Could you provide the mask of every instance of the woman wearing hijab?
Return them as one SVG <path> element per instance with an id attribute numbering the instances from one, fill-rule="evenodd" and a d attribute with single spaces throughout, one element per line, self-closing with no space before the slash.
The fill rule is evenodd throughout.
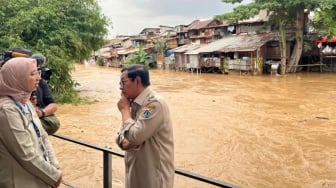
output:
<path id="1" fill-rule="evenodd" d="M 52 187 L 58 187 L 62 179 L 62 174 L 59 168 L 58 162 L 52 148 L 51 144 L 48 139 L 48 135 L 43 128 L 33 107 L 29 100 L 31 93 L 36 89 L 41 78 L 37 69 L 37 65 L 36 60 L 30 58 L 18 57 L 9 60 L 4 64 L 0 70 L 0 187 L 12 188 L 21 187 L 43 188 Z"/>

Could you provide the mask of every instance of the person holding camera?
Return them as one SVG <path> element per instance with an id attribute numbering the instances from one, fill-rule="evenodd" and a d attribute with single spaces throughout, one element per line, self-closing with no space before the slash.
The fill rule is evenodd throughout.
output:
<path id="1" fill-rule="evenodd" d="M 38 88 L 37 86 L 36 92 L 33 92 L 31 98 L 32 98 L 36 97 L 35 108 L 37 114 L 41 121 L 42 125 L 49 135 L 51 135 L 57 132 L 57 131 L 60 127 L 60 123 L 59 119 L 55 116 L 55 112 L 57 111 L 58 106 L 53 96 L 52 95 L 48 85 L 45 79 L 49 79 L 50 74 L 46 76 L 44 75 L 47 74 L 44 69 L 42 67 L 46 60 L 45 56 L 41 54 L 33 54 L 31 58 L 36 59 L 39 72 L 40 72 L 42 78 L 39 83 Z"/>

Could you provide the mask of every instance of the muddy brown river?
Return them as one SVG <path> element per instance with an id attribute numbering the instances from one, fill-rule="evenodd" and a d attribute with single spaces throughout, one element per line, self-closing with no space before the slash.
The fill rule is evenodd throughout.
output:
<path id="1" fill-rule="evenodd" d="M 166 98 L 170 108 L 174 126 L 175 152 L 175 164 L 177 168 L 196 173 L 245 188 L 259 188 L 280 187 L 301 188 L 336 187 L 336 74 L 326 73 L 298 73 L 285 76 L 255 76 L 235 73 L 227 75 L 217 74 L 194 74 L 169 70 L 150 70 L 152 87 Z M 73 73 L 73 79 L 82 84 L 78 88 L 81 96 L 95 100 L 93 104 L 77 105 L 66 104 L 59 106 L 57 113 L 61 120 L 62 124 L 58 134 L 99 146 L 110 148 L 120 152 L 114 141 L 121 119 L 116 103 L 120 95 L 119 87 L 120 69 L 108 67 L 101 67 L 90 65 L 75 65 L 76 69 Z M 103 187 L 103 157 L 102 152 L 51 137 L 55 149 L 61 165 L 65 179 L 78 187 L 89 188 Z M 112 184 L 114 188 L 124 188 L 124 169 L 123 158 L 112 156 Z M 214 187 L 191 179 L 176 175 L 175 188 L 203 188 Z"/>

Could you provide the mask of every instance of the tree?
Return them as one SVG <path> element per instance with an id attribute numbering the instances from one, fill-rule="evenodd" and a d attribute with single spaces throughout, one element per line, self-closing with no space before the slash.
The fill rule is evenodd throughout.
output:
<path id="1" fill-rule="evenodd" d="M 73 98 L 77 96 L 74 88 L 77 83 L 72 79 L 70 74 L 73 69 L 73 63 L 79 62 L 91 56 L 92 52 L 98 49 L 102 46 L 107 35 L 107 26 L 111 23 L 105 16 L 100 13 L 100 8 L 95 0 L 69 0 L 65 1 L 43 0 L 2 0 L 0 12 L 0 22 L 2 26 L 0 33 L 0 49 L 4 50 L 11 47 L 24 47 L 36 52 L 41 53 L 47 57 L 47 66 L 53 70 L 53 74 L 49 83 L 54 94 L 59 102 L 70 102 Z"/>
<path id="2" fill-rule="evenodd" d="M 155 47 L 157 55 L 157 62 L 161 61 L 162 59 L 162 67 L 165 68 L 165 59 L 164 52 L 166 48 L 166 42 L 167 40 L 163 38 L 158 38 L 160 39 L 155 40 Z"/>
<path id="3" fill-rule="evenodd" d="M 149 58 L 148 54 L 145 52 L 143 48 L 144 48 L 143 44 L 140 44 L 139 49 L 138 51 L 132 53 L 126 58 L 126 62 L 128 65 L 135 64 L 142 64 L 148 69 L 150 68 L 148 60 Z"/>
<path id="4" fill-rule="evenodd" d="M 165 57 L 164 53 L 167 48 L 167 44 L 166 44 L 170 37 L 170 32 L 168 32 L 166 37 L 161 37 L 155 40 L 154 39 L 155 46 L 156 52 L 157 50 L 157 57 L 163 58 L 162 59 L 162 65 L 164 69 L 165 67 Z"/>
<path id="5" fill-rule="evenodd" d="M 281 53 L 281 74 L 285 74 L 287 72 L 294 72 L 295 68 L 298 63 L 300 59 L 302 54 L 303 44 L 304 24 L 305 20 L 304 17 L 305 11 L 313 10 L 320 6 L 320 0 L 293 0 L 289 1 L 285 0 L 255 0 L 254 2 L 247 5 L 242 5 L 235 8 L 232 14 L 240 14 L 235 10 L 240 10 L 240 12 L 247 12 L 251 10 L 260 10 L 264 9 L 268 10 L 270 23 L 276 28 L 278 29 L 279 37 L 279 42 Z M 295 43 L 292 54 L 288 60 L 288 65 L 286 56 L 287 58 L 286 50 L 287 52 L 286 29 L 289 26 L 295 26 Z M 243 0 L 222 0 L 222 2 L 227 3 L 241 3 Z M 244 14 L 244 19 L 248 18 L 250 14 Z M 221 18 L 221 16 L 218 17 Z"/>
<path id="6" fill-rule="evenodd" d="M 168 39 L 162 38 L 155 40 L 155 48 L 158 54 L 159 54 L 163 56 L 164 55 L 164 51 L 166 48 L 166 44 L 167 40 Z"/>
<path id="7" fill-rule="evenodd" d="M 315 11 L 315 15 L 313 19 L 313 27 L 315 28 L 318 35 L 323 36 L 331 37 L 336 36 L 336 13 L 335 15 L 336 9 L 336 1 L 332 0 L 321 0 L 321 7 Z"/>

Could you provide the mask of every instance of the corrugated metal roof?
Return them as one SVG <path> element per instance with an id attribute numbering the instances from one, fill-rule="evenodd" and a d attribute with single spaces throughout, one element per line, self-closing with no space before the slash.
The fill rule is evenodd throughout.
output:
<path id="1" fill-rule="evenodd" d="M 117 52 L 118 55 L 125 55 L 139 51 L 139 48 L 131 48 L 129 49 L 119 49 Z M 147 46 L 149 47 L 144 47 L 143 50 L 147 50 L 153 47 L 151 46 Z"/>
<path id="2" fill-rule="evenodd" d="M 273 33 L 263 33 L 265 34 L 241 35 L 237 36 L 235 40 L 233 42 L 229 43 L 228 43 L 219 50 L 217 51 L 223 52 L 227 52 L 246 51 L 254 51 L 256 50 L 267 42 L 273 40 L 278 40 L 277 34 Z"/>
<path id="3" fill-rule="evenodd" d="M 104 46 L 105 47 L 111 46 L 117 44 L 119 44 L 129 39 L 131 37 L 121 37 L 113 39 L 112 39 L 107 42 Z"/>
<path id="4" fill-rule="evenodd" d="M 112 57 L 111 52 L 107 51 L 103 52 L 101 52 L 100 55 L 102 57 L 108 58 Z"/>
<path id="5" fill-rule="evenodd" d="M 188 44 L 181 46 L 180 46 L 171 50 L 174 52 L 179 53 L 183 53 L 189 51 L 194 50 L 201 47 L 201 44 L 197 44 L 191 43 L 192 44 Z"/>
<path id="6" fill-rule="evenodd" d="M 204 53 L 208 53 L 220 50 L 221 49 L 226 45 L 234 41 L 236 37 L 234 36 L 229 36 L 215 41 L 205 45 L 195 50 L 189 51 L 185 54 L 195 54 Z"/>
<path id="7" fill-rule="evenodd" d="M 264 34 L 256 34 L 236 35 L 230 36 L 217 40 L 206 45 L 201 47 L 201 48 L 195 50 L 189 51 L 185 54 L 198 54 L 202 53 L 221 52 L 225 52 L 246 51 L 253 51 L 265 44 L 268 41 L 277 39 L 277 35 L 273 33 L 266 33 Z"/>
<path id="8" fill-rule="evenodd" d="M 136 52 L 140 49 L 136 48 L 134 49 L 124 49 L 120 50 L 117 52 L 119 56 L 120 55 L 124 55 L 129 54 L 135 52 Z"/>
<path id="9" fill-rule="evenodd" d="M 216 20 L 214 19 L 207 19 L 205 20 L 197 20 L 193 22 L 188 26 L 187 30 L 197 30 L 208 27 L 209 25 L 210 24 Z"/>

